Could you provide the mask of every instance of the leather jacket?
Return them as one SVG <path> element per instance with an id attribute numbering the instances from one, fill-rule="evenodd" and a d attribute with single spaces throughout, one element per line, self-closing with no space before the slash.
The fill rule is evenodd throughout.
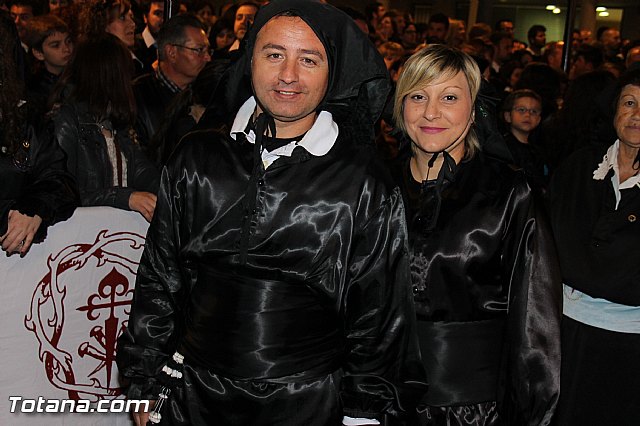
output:
<path id="1" fill-rule="evenodd" d="M 85 104 L 68 102 L 53 113 L 56 139 L 67 155 L 67 167 L 76 178 L 81 197 L 81 206 L 104 205 L 129 210 L 129 196 L 135 191 L 157 192 L 159 181 L 159 172 L 142 152 L 138 143 L 131 138 L 131 132 L 126 129 L 114 129 L 109 120 L 99 121 L 92 117 Z M 101 131 L 103 127 L 114 131 L 116 144 L 125 157 L 127 165 L 127 186 L 113 186 L 113 173 L 105 139 Z"/>
<path id="2" fill-rule="evenodd" d="M 138 77 L 133 83 L 133 88 L 136 102 L 137 114 L 136 130 L 143 144 L 143 148 L 145 152 L 148 147 L 148 143 L 160 126 L 167 108 L 176 95 L 155 76 L 155 72 Z M 149 158 L 155 157 L 149 153 Z"/>
<path id="3" fill-rule="evenodd" d="M 79 198 L 73 177 L 67 172 L 64 162 L 64 154 L 50 135 L 43 132 L 37 135 L 32 127 L 28 125 L 22 145 L 14 154 L 0 154 L 0 217 L 0 235 L 4 235 L 7 230 L 8 213 L 11 209 L 32 217 L 38 214 L 42 219 L 42 223 L 35 235 L 34 242 L 41 242 L 46 236 L 48 227 L 58 222 L 68 219 L 73 213 L 79 202 Z"/>

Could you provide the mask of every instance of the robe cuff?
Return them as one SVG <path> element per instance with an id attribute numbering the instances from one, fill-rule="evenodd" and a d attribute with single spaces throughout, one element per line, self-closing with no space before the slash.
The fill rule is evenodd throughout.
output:
<path id="1" fill-rule="evenodd" d="M 157 379 L 153 378 L 150 378 L 146 380 L 136 380 L 132 381 L 127 391 L 127 398 L 133 400 L 157 400 L 163 386 L 159 383 Z"/>
<path id="2" fill-rule="evenodd" d="M 355 418 L 347 416 L 343 416 L 343 422 L 342 422 L 344 426 L 350 426 L 371 425 L 380 425 L 380 422 L 378 420 L 366 418 Z"/>

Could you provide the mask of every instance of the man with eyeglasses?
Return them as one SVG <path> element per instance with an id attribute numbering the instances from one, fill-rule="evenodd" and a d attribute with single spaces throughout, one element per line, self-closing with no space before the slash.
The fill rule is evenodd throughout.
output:
<path id="1" fill-rule="evenodd" d="M 157 158 L 156 153 L 151 150 L 148 144 L 159 127 L 163 119 L 166 109 L 174 97 L 185 89 L 194 81 L 205 66 L 211 59 L 211 50 L 204 25 L 194 16 L 188 15 L 177 15 L 164 24 L 158 35 L 157 41 L 158 49 L 158 64 L 154 71 L 140 77 L 134 81 L 134 92 L 136 99 L 138 114 L 137 130 L 146 149 L 148 156 L 153 160 Z"/>

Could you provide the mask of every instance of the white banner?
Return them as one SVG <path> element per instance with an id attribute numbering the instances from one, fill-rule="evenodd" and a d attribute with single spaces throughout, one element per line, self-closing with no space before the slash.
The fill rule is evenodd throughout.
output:
<path id="1" fill-rule="evenodd" d="M 50 228 L 46 242 L 32 246 L 26 257 L 0 255 L 0 277 L 2 301 L 0 305 L 0 425 L 66 425 L 97 426 L 132 425 L 129 414 L 69 413 L 70 403 L 64 406 L 66 413 L 55 413 L 57 400 L 71 400 L 78 404 L 78 411 L 86 410 L 90 400 L 89 412 L 105 406 L 99 401 L 123 399 L 115 361 L 116 341 L 126 325 L 139 261 L 148 225 L 140 214 L 106 207 L 78 208 L 72 218 Z M 119 401 L 114 407 L 122 405 Z"/>

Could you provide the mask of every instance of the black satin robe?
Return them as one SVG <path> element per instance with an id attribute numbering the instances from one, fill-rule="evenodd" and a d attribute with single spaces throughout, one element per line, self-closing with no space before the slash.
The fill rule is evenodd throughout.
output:
<path id="1" fill-rule="evenodd" d="M 132 381 L 129 397 L 156 398 L 158 389 L 157 374 L 177 347 L 185 356 L 184 380 L 175 388 L 162 414 L 167 424 L 274 425 L 319 425 L 340 424 L 343 415 L 381 419 L 413 405 L 424 389 L 424 373 L 419 362 L 410 289 L 405 218 L 400 192 L 382 165 L 374 157 L 374 148 L 353 143 L 355 136 L 343 129 L 331 151 L 317 158 L 298 146 L 291 156 L 278 159 L 266 170 L 253 167 L 253 145 L 213 131 L 194 132 L 186 136 L 163 175 L 156 209 L 140 265 L 128 329 L 119 342 L 118 366 Z"/>
<path id="2" fill-rule="evenodd" d="M 521 172 L 517 172 L 505 164 L 480 154 L 458 165 L 452 180 L 445 179 L 441 188 L 433 181 L 420 184 L 411 177 L 408 158 L 398 162 L 396 176 L 403 189 L 408 218 L 411 258 L 411 271 L 422 356 L 427 371 L 430 388 L 420 407 L 415 424 L 442 425 L 530 425 L 549 424 L 559 396 L 561 287 L 553 242 L 549 227 Z M 438 190 L 442 200 L 438 204 Z"/>

